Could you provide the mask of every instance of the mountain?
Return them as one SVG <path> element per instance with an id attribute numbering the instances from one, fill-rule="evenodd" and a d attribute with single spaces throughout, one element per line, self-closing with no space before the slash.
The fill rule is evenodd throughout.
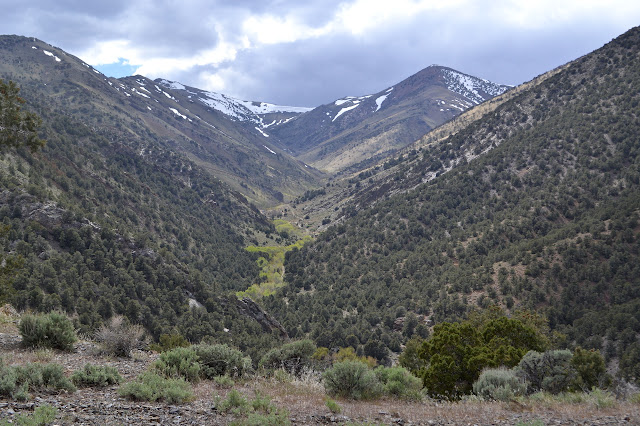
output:
<path id="1" fill-rule="evenodd" d="M 289 253 L 285 262 L 287 286 L 264 302 L 293 336 L 311 336 L 322 347 L 354 346 L 373 356 L 384 357 L 388 350 L 399 352 L 401 344 L 416 333 L 426 335 L 430 324 L 462 318 L 474 309 L 496 305 L 510 313 L 523 308 L 546 316 L 559 344 L 601 349 L 607 358 L 620 359 L 623 377 L 632 377 L 640 347 L 640 256 L 640 73 L 640 28 L 634 28 L 600 49 L 573 62 L 530 85 L 477 120 L 472 120 L 443 140 L 436 139 L 393 161 L 398 168 L 385 182 L 398 182 L 394 187 L 383 186 L 345 207 L 345 217 L 319 235 L 316 242 Z M 402 325 L 411 319 L 412 327 Z"/>
<path id="2" fill-rule="evenodd" d="M 149 148 L 159 146 L 180 152 L 260 206 L 272 206 L 316 186 L 322 174 L 292 157 L 276 146 L 263 130 L 270 122 L 290 119 L 306 109 L 277 106 L 260 102 L 243 102 L 219 94 L 209 93 L 168 81 L 153 81 L 141 76 L 136 76 L 119 79 L 108 78 L 78 58 L 36 39 L 3 35 L 0 39 L 0 50 L 3 60 L 0 64 L 0 77 L 13 80 L 26 90 L 34 90 L 33 97 L 51 107 L 60 109 L 99 130 L 110 131 L 144 140 Z"/>
<path id="3" fill-rule="evenodd" d="M 24 37 L 1 37 L 0 48 L 3 54 L 0 77 L 18 82 L 27 108 L 42 117 L 41 137 L 47 141 L 43 149 L 33 154 L 25 149 L 3 149 L 0 153 L 0 239 L 3 249 L 0 255 L 0 301 L 9 300 L 19 310 L 49 311 L 58 309 L 73 316 L 77 329 L 89 334 L 113 315 L 122 315 L 132 322 L 142 324 L 154 340 L 162 334 L 179 333 L 195 343 L 205 337 L 239 346 L 255 355 L 281 340 L 282 332 L 261 309 L 250 301 L 239 301 L 234 294 L 260 281 L 256 255 L 245 250 L 246 245 L 269 241 L 276 228 L 246 198 L 190 159 L 177 142 L 166 137 L 177 129 L 188 129 L 188 120 L 174 114 L 169 107 L 186 112 L 186 108 L 156 89 L 154 83 L 140 78 L 110 80 L 58 50 Z M 143 115 L 150 107 L 157 115 Z M 165 116 L 177 116 L 172 124 Z M 24 53 L 25 44 L 33 56 Z"/>
<path id="4" fill-rule="evenodd" d="M 349 96 L 316 108 L 271 129 L 270 134 L 278 138 L 281 147 L 306 163 L 331 173 L 337 172 L 362 162 L 368 162 L 386 155 L 413 142 L 432 129 L 474 106 L 505 92 L 509 87 L 467 75 L 446 67 L 431 66 L 399 83 L 375 94 L 357 97 Z"/>
<path id="5" fill-rule="evenodd" d="M 157 79 L 154 81 L 164 88 L 175 93 L 179 93 L 186 97 L 186 100 L 191 103 L 198 103 L 218 111 L 229 117 L 232 121 L 236 121 L 253 123 L 257 131 L 265 137 L 270 137 L 263 130 L 275 125 L 281 125 L 301 114 L 312 110 L 313 108 L 302 107 L 282 106 L 264 102 L 246 101 L 240 100 L 223 94 L 206 91 L 163 79 Z M 161 89 L 155 86 L 159 92 Z"/>

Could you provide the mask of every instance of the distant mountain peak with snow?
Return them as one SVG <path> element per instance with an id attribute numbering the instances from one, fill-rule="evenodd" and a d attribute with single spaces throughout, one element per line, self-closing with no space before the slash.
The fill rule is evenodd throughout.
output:
<path id="1" fill-rule="evenodd" d="M 501 85 L 479 78 L 462 73 L 446 67 L 440 67 L 447 89 L 463 96 L 471 101 L 476 105 L 501 94 L 508 90 L 509 86 Z"/>
<path id="2" fill-rule="evenodd" d="M 220 93 L 206 91 L 199 89 L 186 86 L 180 83 L 171 81 L 164 79 L 159 79 L 155 81 L 163 87 L 170 90 L 176 90 L 185 91 L 189 94 L 189 98 L 194 101 L 199 102 L 226 115 L 231 119 L 237 121 L 247 121 L 255 124 L 260 132 L 264 135 L 261 129 L 280 124 L 292 118 L 296 115 L 310 111 L 314 108 L 289 106 L 283 106 L 265 102 L 251 101 L 242 100 Z M 271 114 L 286 114 L 288 117 L 277 120 L 273 120 L 269 123 L 265 122 L 265 117 Z"/>

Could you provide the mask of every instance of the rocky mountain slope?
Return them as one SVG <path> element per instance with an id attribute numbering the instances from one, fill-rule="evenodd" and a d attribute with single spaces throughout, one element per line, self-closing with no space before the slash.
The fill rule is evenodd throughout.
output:
<path id="1" fill-rule="evenodd" d="M 375 94 L 356 97 L 351 96 L 340 99 L 330 104 L 320 106 L 272 129 L 270 133 L 278 138 L 281 146 L 306 163 L 323 170 L 334 173 L 360 163 L 370 164 L 374 160 L 391 153 L 413 142 L 432 129 L 458 115 L 466 110 L 506 91 L 508 87 L 467 75 L 446 67 L 431 66 L 404 80 Z"/>
<path id="2" fill-rule="evenodd" d="M 345 220 L 323 232 L 315 243 L 289 255 L 286 262 L 288 287 L 267 302 L 268 309 L 278 317 L 291 335 L 311 335 L 320 346 L 357 345 L 378 355 L 397 350 L 416 329 L 394 328 L 395 321 L 411 313 L 434 322 L 458 319 L 476 307 L 501 306 L 508 310 L 524 308 L 546 313 L 552 327 L 571 343 L 602 350 L 609 359 L 616 357 L 631 376 L 640 349 L 638 259 L 640 149 L 636 135 L 640 132 L 640 29 L 635 28 L 614 41 L 539 81 L 443 140 L 435 139 L 393 161 L 396 170 L 379 186 L 355 196 L 355 202 L 344 207 Z"/>
<path id="3" fill-rule="evenodd" d="M 0 78 L 14 80 L 32 100 L 56 108 L 98 130 L 114 132 L 141 140 L 148 149 L 159 146 L 181 153 L 259 205 L 273 205 L 315 186 L 321 174 L 282 151 L 266 135 L 261 122 L 289 119 L 305 110 L 292 107 L 279 107 L 270 104 L 246 102 L 164 81 L 155 82 L 140 76 L 118 79 L 108 78 L 78 58 L 36 39 L 14 36 L 1 36 L 0 41 Z"/>
<path id="4" fill-rule="evenodd" d="M 206 336 L 239 345 L 255 353 L 287 336 L 276 325 L 258 321 L 266 316 L 258 307 L 240 303 L 234 295 L 260 280 L 256 257 L 243 248 L 267 240 L 275 229 L 263 214 L 242 195 L 211 175 L 184 151 L 175 139 L 164 138 L 181 128 L 186 134 L 190 122 L 171 111 L 187 111 L 152 82 L 139 78 L 111 81 L 84 65 L 45 44 L 22 37 L 2 37 L 0 51 L 20 53 L 7 55 L 1 63 L 2 76 L 22 83 L 21 95 L 27 100 L 26 107 L 42 117 L 41 137 L 48 142 L 40 152 L 4 148 L 0 154 L 0 242 L 3 248 L 0 263 L 15 267 L 0 270 L 0 301 L 10 301 L 17 309 L 41 311 L 59 310 L 74 316 L 77 329 L 89 334 L 112 315 L 124 315 L 130 322 L 142 324 L 151 336 L 177 332 L 196 342 Z M 26 44 L 31 57 L 20 50 Z M 145 115 L 150 107 L 157 115 Z"/>

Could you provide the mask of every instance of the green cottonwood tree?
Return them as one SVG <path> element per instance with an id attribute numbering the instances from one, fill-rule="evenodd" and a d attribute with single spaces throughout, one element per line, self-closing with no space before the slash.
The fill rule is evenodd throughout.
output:
<path id="1" fill-rule="evenodd" d="M 37 134 L 37 130 L 41 123 L 41 118 L 34 113 L 22 110 L 25 100 L 18 95 L 20 90 L 14 82 L 10 81 L 7 83 L 0 79 L 0 145 L 5 146 L 14 147 L 27 146 L 33 153 L 44 145 L 45 141 L 39 138 Z"/>

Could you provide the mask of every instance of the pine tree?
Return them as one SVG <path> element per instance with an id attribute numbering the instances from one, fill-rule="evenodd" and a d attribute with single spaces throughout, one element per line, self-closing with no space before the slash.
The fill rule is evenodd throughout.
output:
<path id="1" fill-rule="evenodd" d="M 39 138 L 37 134 L 37 130 L 41 123 L 41 118 L 34 113 L 22 110 L 25 100 L 18 95 L 20 90 L 14 82 L 10 81 L 7 83 L 0 79 L 0 145 L 4 146 L 13 147 L 27 146 L 33 153 L 43 146 L 45 141 Z"/>

